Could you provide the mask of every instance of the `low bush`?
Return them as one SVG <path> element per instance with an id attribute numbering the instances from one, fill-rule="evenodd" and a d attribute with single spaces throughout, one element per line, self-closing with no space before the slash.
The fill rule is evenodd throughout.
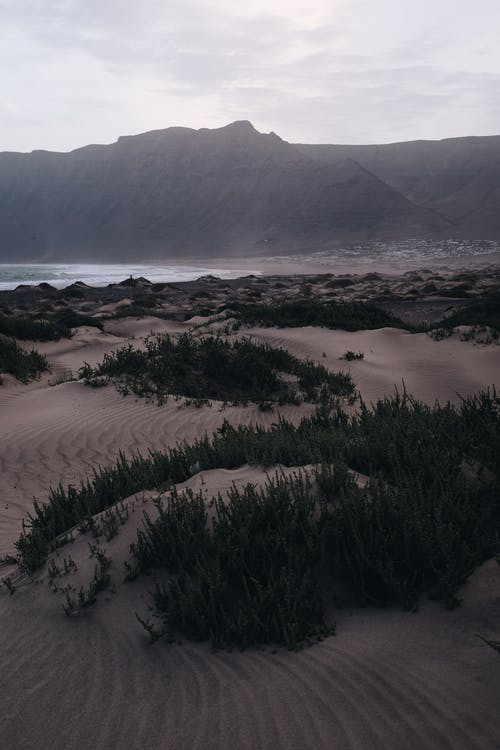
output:
<path id="1" fill-rule="evenodd" d="M 39 377 L 41 373 L 49 370 L 48 363 L 46 357 L 33 349 L 27 350 L 18 345 L 16 340 L 0 335 L 0 373 L 7 373 L 12 375 L 24 383 Z"/>
<path id="2" fill-rule="evenodd" d="M 27 317 L 8 316 L 0 314 L 0 334 L 22 340 L 46 341 L 53 340 L 57 340 L 64 337 L 69 337 L 71 334 L 70 330 L 61 322 L 57 322 L 47 319 L 34 319 Z"/>
<path id="3" fill-rule="evenodd" d="M 349 375 L 341 373 L 332 373 L 322 366 L 295 358 L 286 351 L 245 339 L 231 341 L 222 337 L 209 336 L 197 338 L 188 332 L 176 338 L 163 334 L 146 337 L 144 350 L 135 348 L 130 344 L 110 354 L 106 354 L 102 363 L 93 368 L 86 363 L 78 373 L 88 385 L 110 381 L 123 393 L 133 392 L 137 395 L 157 399 L 160 404 L 171 394 L 184 396 L 190 399 L 213 399 L 235 403 L 299 403 L 303 400 L 315 402 L 328 396 L 352 396 L 355 388 Z"/>
<path id="4" fill-rule="evenodd" d="M 452 481 L 443 481 L 436 475 L 429 479 L 412 472 L 390 484 L 383 472 L 360 488 L 342 460 L 314 471 L 313 476 L 277 477 L 258 490 L 252 484 L 240 490 L 233 487 L 227 499 L 215 498 L 212 517 L 208 515 L 203 494 L 173 492 L 162 502 L 157 502 L 158 516 L 154 522 L 147 514 L 132 549 L 136 565 L 128 565 L 131 577 L 159 568 L 166 572 L 153 594 L 153 606 L 161 621 L 161 629 L 142 623 L 155 641 L 161 634 L 174 641 L 179 634 L 199 640 L 210 640 L 215 648 L 275 642 L 294 649 L 332 632 L 325 617 L 327 601 L 385 605 L 394 603 L 413 610 L 423 593 L 452 607 L 458 605 L 457 590 L 474 568 L 493 553 L 499 542 L 500 505 L 497 485 L 466 484 L 458 472 Z"/>
<path id="5" fill-rule="evenodd" d="M 231 306 L 231 310 L 235 311 L 240 320 L 247 325 L 289 327 L 319 326 L 334 329 L 341 329 L 349 331 L 378 329 L 384 327 L 399 328 L 412 331 L 421 330 L 412 326 L 382 309 L 370 303 L 348 302 L 324 302 L 311 299 L 277 304 L 235 304 Z"/>
<path id="6" fill-rule="evenodd" d="M 242 490 L 233 488 L 226 502 L 219 497 L 215 502 L 215 515 L 209 529 L 202 493 L 172 494 L 165 503 L 159 504 L 159 517 L 153 524 L 148 517 L 133 549 L 139 570 L 164 567 L 171 574 L 165 583 L 157 585 L 153 598 L 156 609 L 162 616 L 162 633 L 172 640 L 179 633 L 200 640 L 211 640 L 213 647 L 237 646 L 242 648 L 259 643 L 278 643 L 294 648 L 332 632 L 324 623 L 324 605 L 316 572 L 320 554 L 319 528 L 314 516 L 315 505 L 309 481 L 302 475 L 292 481 L 282 478 L 271 480 L 262 491 L 250 485 Z"/>
<path id="7" fill-rule="evenodd" d="M 489 327 L 493 332 L 500 333 L 500 292 L 497 291 L 479 300 L 472 301 L 468 304 L 462 307 L 447 318 L 436 326 L 450 329 L 462 325 L 485 327 Z"/>
<path id="8" fill-rule="evenodd" d="M 356 352 L 349 350 L 348 350 L 339 358 L 347 361 L 351 361 L 360 360 L 364 359 L 364 353 L 360 351 Z"/>
<path id="9" fill-rule="evenodd" d="M 498 552 L 500 537 L 500 489 L 498 459 L 500 452 L 500 398 L 494 389 L 463 399 L 459 406 L 422 404 L 405 393 L 382 399 L 372 406 L 362 404 L 356 415 L 347 415 L 338 405 L 332 410 L 323 405 L 296 426 L 282 419 L 268 429 L 256 426 L 234 428 L 225 423 L 217 433 L 171 449 L 129 459 L 121 456 L 116 466 L 99 469 L 82 487 L 55 488 L 45 504 L 36 502 L 16 545 L 21 566 L 31 572 L 44 562 L 50 550 L 64 542 L 69 530 L 91 521 L 93 516 L 132 494 L 147 489 L 164 489 L 188 479 L 193 469 L 234 468 L 246 464 L 299 466 L 325 464 L 324 470 L 316 478 L 316 509 L 313 513 L 309 491 L 287 484 L 261 494 L 232 494 L 230 524 L 220 501 L 216 502 L 216 518 L 220 523 L 215 537 L 200 497 L 174 497 L 160 514 L 159 522 L 146 522 L 135 545 L 136 573 L 159 565 L 175 577 L 158 592 L 156 605 L 167 612 L 166 628 L 206 638 L 207 628 L 194 612 L 204 608 L 207 592 L 222 594 L 210 617 L 229 616 L 227 625 L 209 635 L 215 643 L 232 642 L 240 645 L 269 638 L 289 644 L 321 632 L 325 624 L 317 598 L 318 580 L 329 579 L 329 595 L 341 600 L 399 604 L 413 608 L 423 592 L 455 605 L 457 588 L 480 561 Z M 290 597 L 287 617 L 296 611 L 298 627 L 286 626 L 289 638 L 277 635 L 271 620 L 259 631 L 254 614 L 248 616 L 248 631 L 242 612 L 244 578 L 224 580 L 242 548 L 261 544 L 249 515 L 252 502 L 260 507 L 260 532 L 271 549 L 278 524 L 286 538 L 283 544 L 295 562 L 283 578 L 273 572 L 275 589 L 250 589 L 252 608 L 261 594 L 271 609 L 278 607 L 276 596 Z M 280 515 L 266 515 L 265 507 L 280 508 L 286 494 L 296 506 L 288 510 L 291 522 L 299 513 L 304 534 L 297 537 Z M 357 487 L 346 467 L 372 477 L 365 489 Z M 232 548 L 235 558 L 220 556 L 215 550 Z M 225 600 L 237 588 L 234 609 Z M 190 610 L 189 624 L 182 625 L 181 613 Z M 320 526 L 310 526 L 310 514 Z M 252 566 L 249 575 L 259 580 Z M 315 558 L 319 543 L 321 558 Z"/>

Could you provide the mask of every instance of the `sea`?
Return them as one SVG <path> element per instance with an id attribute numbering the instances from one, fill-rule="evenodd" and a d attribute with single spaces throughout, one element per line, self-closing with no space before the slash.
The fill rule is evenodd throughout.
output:
<path id="1" fill-rule="evenodd" d="M 7 290 L 16 288 L 19 284 L 35 285 L 45 282 L 57 288 L 67 287 L 78 280 L 90 286 L 104 286 L 111 283 L 116 283 L 131 277 L 144 277 L 153 283 L 160 282 L 177 282 L 193 280 L 201 276 L 210 274 L 222 278 L 231 278 L 253 272 L 248 270 L 240 271 L 221 268 L 207 268 L 202 266 L 174 265 L 103 264 L 0 264 L 0 290 Z"/>
<path id="2" fill-rule="evenodd" d="M 362 264 L 365 272 L 379 264 L 405 263 L 410 264 L 443 263 L 490 256 L 497 264 L 500 260 L 500 241 L 484 240 L 433 240 L 410 239 L 390 242 L 369 242 L 336 247 L 308 253 L 301 256 L 279 254 L 259 257 L 259 261 L 269 262 L 275 265 L 286 265 L 291 263 L 323 267 L 325 272 L 335 272 L 337 264 Z M 224 268 L 222 260 L 220 267 L 207 268 L 202 265 L 132 264 L 0 264 L 0 290 L 13 289 L 21 284 L 35 285 L 46 282 L 57 288 L 62 288 L 80 280 L 90 286 L 101 286 L 122 281 L 130 277 L 144 277 L 153 282 L 172 282 L 189 281 L 208 274 L 224 278 L 233 278 L 250 274 L 259 275 L 259 271 L 248 269 Z"/>

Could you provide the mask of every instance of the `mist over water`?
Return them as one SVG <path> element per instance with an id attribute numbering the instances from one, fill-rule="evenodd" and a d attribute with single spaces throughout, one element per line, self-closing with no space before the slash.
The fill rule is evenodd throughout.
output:
<path id="1" fill-rule="evenodd" d="M 307 257 L 317 265 L 325 265 L 325 272 L 336 263 L 346 263 L 350 262 L 375 266 L 379 264 L 397 262 L 416 264 L 423 264 L 427 262 L 443 262 L 491 255 L 500 254 L 500 241 L 494 240 L 476 240 L 448 239 L 439 241 L 420 239 L 408 239 L 386 242 L 378 241 L 358 243 L 346 246 L 313 252 Z M 280 254 L 267 259 L 277 262 L 287 263 L 295 260 L 294 256 Z"/>
<path id="2" fill-rule="evenodd" d="M 153 283 L 160 282 L 177 282 L 195 279 L 202 275 L 211 274 L 224 278 L 229 278 L 240 275 L 237 271 L 218 268 L 208 268 L 201 266 L 117 264 L 110 265 L 90 264 L 0 264 L 0 290 L 13 289 L 20 284 L 36 285 L 45 282 L 57 288 L 63 288 L 77 281 L 81 281 L 91 286 L 104 286 L 110 283 L 117 283 L 131 276 L 136 277 L 143 276 Z"/>
<path id="3" fill-rule="evenodd" d="M 306 273 L 308 261 L 315 266 L 324 265 L 327 273 L 335 270 L 331 267 L 338 263 L 347 262 L 370 266 L 374 269 L 378 263 L 400 262 L 413 264 L 462 259 L 466 260 L 474 257 L 500 254 L 500 241 L 490 240 L 410 240 L 365 242 L 313 252 L 301 255 L 291 254 L 261 255 L 255 258 L 255 266 L 259 267 L 259 261 L 288 264 L 302 262 Z M 209 268 L 204 266 L 144 264 L 0 264 L 0 290 L 12 289 L 21 284 L 37 285 L 44 282 L 61 289 L 79 280 L 91 286 L 104 286 L 111 283 L 117 283 L 129 277 L 144 277 L 153 282 L 177 282 L 193 280 L 203 275 L 209 274 L 223 278 L 232 278 L 258 272 L 250 270 L 246 267 L 241 269 Z"/>

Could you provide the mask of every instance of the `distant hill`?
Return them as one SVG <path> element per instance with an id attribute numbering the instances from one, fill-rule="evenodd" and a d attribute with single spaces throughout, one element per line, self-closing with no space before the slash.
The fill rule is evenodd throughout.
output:
<path id="1" fill-rule="evenodd" d="M 117 260 L 258 253 L 286 252 L 340 242 L 413 236 L 428 237 L 447 230 L 447 222 L 430 209 L 420 207 L 348 156 L 324 164 L 273 134 L 263 135 L 244 120 L 216 130 L 173 128 L 123 138 L 110 145 L 89 146 L 67 153 L 36 151 L 29 154 L 0 153 L 0 259 L 4 261 L 36 260 Z"/>
<path id="2" fill-rule="evenodd" d="M 411 238 L 455 237 L 500 238 L 500 137 L 371 146 L 310 146 L 289 144 L 274 134 L 260 134 L 245 120 L 217 129 L 172 128 L 121 138 L 111 145 L 90 145 L 71 152 L 0 153 L 0 261 L 160 260 L 169 258 L 277 254 L 317 249 L 349 242 Z"/>
<path id="3" fill-rule="evenodd" d="M 343 159 L 349 158 L 355 160 L 416 204 L 434 211 L 449 220 L 453 227 L 453 236 L 461 238 L 500 239 L 500 136 L 455 138 L 438 141 L 419 141 L 370 146 L 346 145 L 296 145 L 305 156 L 313 158 L 321 165 L 332 165 Z"/>

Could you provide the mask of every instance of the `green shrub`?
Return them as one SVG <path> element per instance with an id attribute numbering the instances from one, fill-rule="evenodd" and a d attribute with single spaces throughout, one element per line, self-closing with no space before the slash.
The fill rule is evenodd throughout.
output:
<path id="1" fill-rule="evenodd" d="M 198 338 L 189 333 L 184 333 L 176 339 L 164 334 L 146 337 L 144 350 L 134 348 L 132 343 L 105 356 L 102 363 L 93 368 L 86 364 L 80 369 L 79 374 L 87 384 L 99 383 L 108 380 L 114 383 L 120 391 L 157 399 L 160 404 L 171 394 L 184 396 L 190 399 L 216 399 L 221 401 L 245 404 L 249 402 L 299 403 L 303 400 L 317 402 L 325 390 L 332 396 L 352 396 L 355 388 L 349 375 L 341 373 L 332 373 L 322 366 L 295 358 L 286 351 L 246 339 L 229 340 L 225 338 L 210 336 Z M 295 376 L 296 382 L 282 377 L 282 373 Z"/>
<path id="2" fill-rule="evenodd" d="M 171 641 L 179 634 L 198 639 L 210 639 L 215 647 L 275 642 L 294 648 L 331 632 L 324 617 L 328 600 L 415 607 L 423 594 L 443 601 L 449 606 L 456 606 L 458 588 L 479 563 L 500 550 L 500 399 L 494 388 L 463 399 L 457 408 L 451 404 L 427 406 L 403 392 L 383 399 L 348 416 L 339 405 L 323 404 L 296 426 L 282 419 L 269 428 L 223 425 L 217 433 L 171 449 L 129 459 L 122 456 L 114 467 L 99 469 L 82 487 L 55 488 L 44 505 L 36 501 L 17 545 L 21 567 L 30 572 L 43 563 L 51 549 L 61 544 L 76 525 L 87 531 L 96 527 L 94 516 L 131 494 L 149 488 L 164 489 L 187 479 L 195 465 L 198 470 L 238 467 L 246 463 L 265 465 L 321 465 L 310 480 L 303 476 L 270 480 L 264 488 L 232 489 L 227 500 L 215 498 L 209 515 L 203 494 L 173 492 L 158 504 L 155 521 L 147 513 L 132 548 L 133 558 L 128 564 L 129 578 L 159 569 L 161 578 L 153 595 L 153 604 L 162 622 L 161 630 Z M 67 602 L 68 613 L 93 603 L 100 587 L 109 584 L 109 577 L 96 551 L 100 567 L 89 588 Z M 363 488 L 355 482 L 351 468 L 371 477 Z M 149 623 L 141 621 L 155 639 L 161 633 Z M 110 539 L 118 522 L 110 511 Z"/>
<path id="3" fill-rule="evenodd" d="M 364 353 L 360 351 L 356 352 L 349 350 L 348 350 L 339 358 L 347 361 L 351 361 L 360 360 L 364 359 Z"/>
<path id="4" fill-rule="evenodd" d="M 242 322 L 249 325 L 264 326 L 292 327 L 319 326 L 334 329 L 341 329 L 349 331 L 368 330 L 386 327 L 391 327 L 414 331 L 419 330 L 380 308 L 370 303 L 348 302 L 328 302 L 309 299 L 305 300 L 275 304 L 233 304 L 230 309 L 235 311 Z"/>
<path id="5" fill-rule="evenodd" d="M 153 597 L 155 606 L 162 616 L 163 632 L 172 640 L 177 632 L 201 640 L 211 640 L 214 647 L 238 646 L 242 648 L 255 644 L 274 642 L 293 648 L 331 632 L 324 623 L 324 606 L 315 569 L 319 559 L 319 538 L 310 483 L 300 476 L 291 481 L 284 478 L 269 481 L 264 489 L 258 491 L 251 484 L 241 491 L 233 487 L 226 502 L 219 497 L 215 502 L 215 516 L 209 530 L 202 493 L 179 496 L 175 492 L 160 507 L 158 520 L 152 524 L 148 516 L 133 550 L 141 569 L 166 568 L 170 575 L 166 583 L 157 586 Z"/>
<path id="6" fill-rule="evenodd" d="M 23 340 L 31 340 L 42 341 L 57 340 L 63 337 L 69 337 L 71 334 L 70 330 L 64 324 L 47 319 L 34 319 L 26 317 L 22 317 L 8 316 L 0 314 L 0 334 Z"/>
<path id="7" fill-rule="evenodd" d="M 49 370 L 47 359 L 44 355 L 39 354 L 36 350 L 32 349 L 28 351 L 19 346 L 14 339 L 0 335 L 0 373 L 9 373 L 24 383 L 39 377 L 41 373 Z"/>
<path id="8" fill-rule="evenodd" d="M 460 325 L 478 326 L 491 328 L 493 332 L 500 333 L 500 292 L 496 291 L 487 296 L 482 299 L 472 301 L 455 312 L 443 321 L 436 325 L 437 328 L 454 328 Z"/>

